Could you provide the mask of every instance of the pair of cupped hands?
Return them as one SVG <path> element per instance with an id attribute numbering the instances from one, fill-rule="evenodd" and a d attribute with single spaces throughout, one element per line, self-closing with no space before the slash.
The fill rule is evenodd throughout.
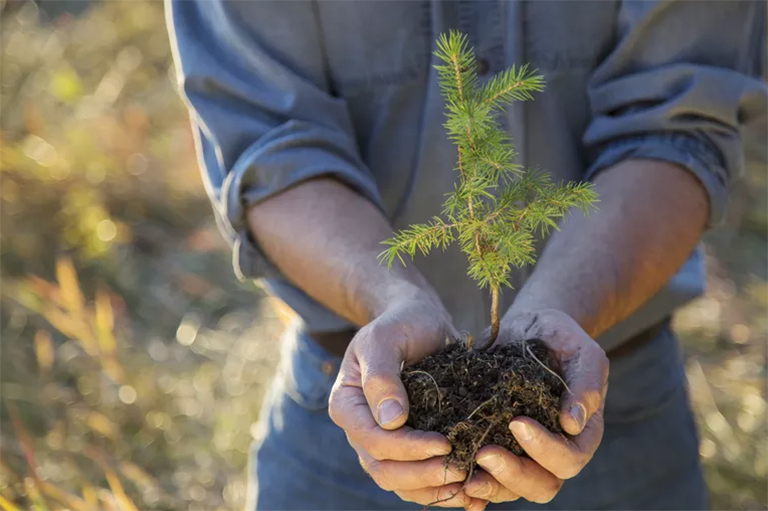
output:
<path id="1" fill-rule="evenodd" d="M 357 453 L 362 466 L 381 488 L 394 492 L 403 500 L 444 507 L 462 507 L 469 511 L 482 511 L 487 504 L 525 499 L 537 503 L 550 502 L 559 491 L 564 480 L 576 476 L 593 456 L 601 440 L 604 428 L 603 413 L 608 373 L 608 360 L 603 350 L 569 315 L 556 310 L 541 310 L 509 313 L 503 318 L 496 346 L 516 340 L 539 338 L 549 347 L 570 390 L 563 393 L 560 420 L 565 435 L 555 435 L 530 418 L 517 416 L 508 427 L 530 458 L 517 456 L 499 446 L 489 445 L 479 450 L 476 457 L 479 468 L 467 482 L 467 472 L 445 464 L 445 456 L 452 450 L 448 440 L 438 433 L 420 431 L 404 426 L 408 415 L 408 400 L 400 375 L 402 364 L 411 365 L 445 346 L 446 338 L 459 338 L 449 316 L 440 303 L 428 297 L 405 299 L 390 307 L 358 332 L 348 348 L 330 398 L 329 411 L 331 419 L 345 431 L 348 441 Z"/>

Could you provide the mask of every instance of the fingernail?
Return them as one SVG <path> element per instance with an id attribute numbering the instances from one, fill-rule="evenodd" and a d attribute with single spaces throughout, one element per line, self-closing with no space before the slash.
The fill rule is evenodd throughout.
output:
<path id="1" fill-rule="evenodd" d="M 399 402 L 393 399 L 389 399 L 380 404 L 378 412 L 379 422 L 380 425 L 385 425 L 394 421 L 403 414 L 403 409 Z"/>
<path id="2" fill-rule="evenodd" d="M 516 421 L 511 423 L 510 427 L 514 435 L 520 443 L 527 443 L 531 442 L 533 438 L 531 430 L 529 426 L 522 422 Z"/>
<path id="3" fill-rule="evenodd" d="M 570 413 L 578 425 L 579 430 L 583 429 L 585 423 L 586 415 L 586 411 L 584 406 L 580 403 L 575 403 L 570 409 Z"/>
<path id="4" fill-rule="evenodd" d="M 482 456 L 477 459 L 478 463 L 484 468 L 492 472 L 499 471 L 502 467 L 502 462 L 500 456 L 497 454 L 487 454 Z"/>

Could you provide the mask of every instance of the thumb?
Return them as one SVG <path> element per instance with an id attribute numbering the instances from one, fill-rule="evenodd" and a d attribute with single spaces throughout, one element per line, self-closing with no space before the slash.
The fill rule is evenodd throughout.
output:
<path id="1" fill-rule="evenodd" d="M 399 428 L 406 422 L 408 414 L 408 402 L 407 395 L 400 376 L 401 368 L 404 358 L 404 350 L 400 349 L 396 339 L 384 339 L 376 338 L 369 341 L 358 343 L 357 356 L 360 369 L 362 388 L 373 416 L 379 425 L 384 429 L 391 430 Z"/>
<path id="2" fill-rule="evenodd" d="M 566 432 L 571 435 L 579 434 L 593 415 L 602 409 L 607 388 L 607 382 L 609 367 L 608 359 L 602 349 L 595 344 L 594 346 L 589 346 L 567 365 L 564 375 L 570 386 L 571 392 L 567 394 L 562 404 L 561 425 Z"/>

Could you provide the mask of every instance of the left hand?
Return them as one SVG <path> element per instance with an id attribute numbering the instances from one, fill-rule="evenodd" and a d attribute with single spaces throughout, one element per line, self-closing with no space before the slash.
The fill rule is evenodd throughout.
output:
<path id="1" fill-rule="evenodd" d="M 558 310 L 538 310 L 516 314 L 503 319 L 497 345 L 521 340 L 540 339 L 549 347 L 560 366 L 560 372 L 572 393 L 564 390 L 560 418 L 561 425 L 566 435 L 554 434 L 529 417 L 517 417 L 510 423 L 510 430 L 530 458 L 519 457 L 498 446 L 490 445 L 481 449 L 475 458 L 482 469 L 466 485 L 464 491 L 468 496 L 493 502 L 513 501 L 521 497 L 531 502 L 544 503 L 551 501 L 559 491 L 564 480 L 576 476 L 591 459 L 601 441 L 604 429 L 603 414 L 605 394 L 607 390 L 608 360 L 604 351 L 570 316 Z"/>

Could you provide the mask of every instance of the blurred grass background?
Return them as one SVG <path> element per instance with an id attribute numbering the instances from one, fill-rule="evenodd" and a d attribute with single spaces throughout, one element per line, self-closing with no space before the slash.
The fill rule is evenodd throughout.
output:
<path id="1" fill-rule="evenodd" d="M 0 170 L 1 384 L 0 510 L 235 509 L 244 503 L 247 454 L 264 389 L 273 372 L 286 313 L 253 285 L 238 283 L 232 273 L 229 253 L 214 225 L 198 172 L 184 107 L 176 94 L 161 2 L 136 0 L 107 2 L 0 0 L 2 53 L 0 57 Z M 691 392 L 701 430 L 701 453 L 716 509 L 766 509 L 766 480 L 768 460 L 765 387 L 767 358 L 766 169 L 752 169 L 734 188 L 729 222 L 706 236 L 710 279 L 707 295 L 679 312 L 674 321 L 684 343 Z"/>

